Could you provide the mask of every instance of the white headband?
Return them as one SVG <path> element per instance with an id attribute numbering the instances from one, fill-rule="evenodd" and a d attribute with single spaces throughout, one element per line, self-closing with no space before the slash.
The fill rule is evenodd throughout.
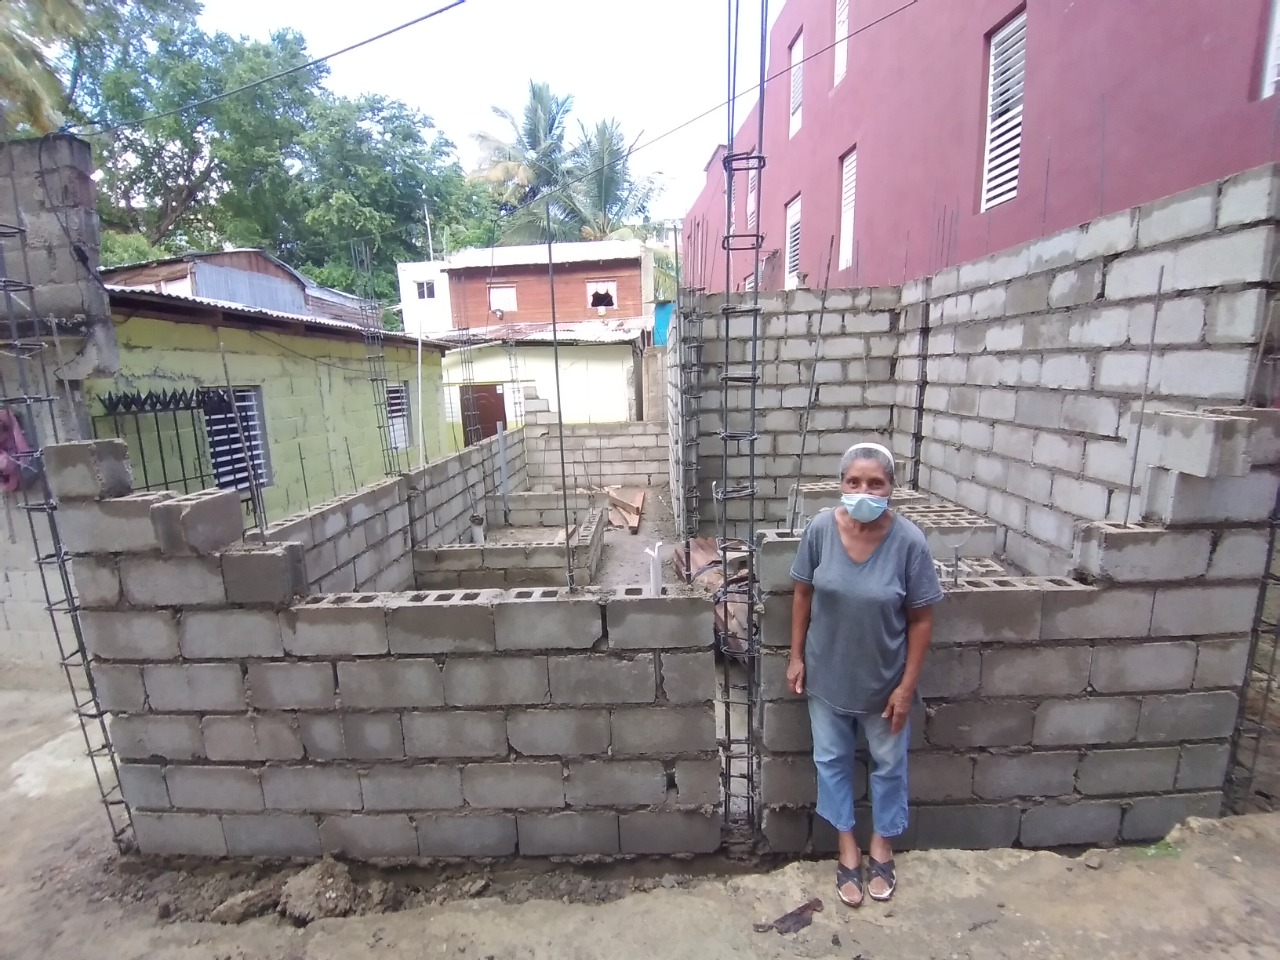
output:
<path id="1" fill-rule="evenodd" d="M 888 449 L 881 445 L 869 442 L 861 442 L 850 447 L 846 452 L 846 456 L 856 450 L 863 449 L 869 449 L 877 451 L 883 454 L 891 463 L 895 462 L 894 456 Z"/>

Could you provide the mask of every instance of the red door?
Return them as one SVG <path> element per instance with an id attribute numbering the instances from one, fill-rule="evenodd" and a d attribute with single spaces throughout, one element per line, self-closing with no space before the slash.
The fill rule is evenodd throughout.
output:
<path id="1" fill-rule="evenodd" d="M 466 446 L 494 436 L 506 426 L 506 413 L 502 384 L 476 384 L 460 386 L 460 408 L 463 420 Z"/>

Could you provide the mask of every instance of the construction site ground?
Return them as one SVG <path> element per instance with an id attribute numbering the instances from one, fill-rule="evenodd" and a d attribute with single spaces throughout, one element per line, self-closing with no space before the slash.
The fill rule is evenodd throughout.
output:
<path id="1" fill-rule="evenodd" d="M 1015 851 L 906 853 L 898 859 L 902 888 L 893 903 L 848 910 L 834 898 L 830 862 L 752 863 L 641 860 L 609 864 L 518 863 L 383 870 L 355 867 L 352 915 L 299 926 L 274 912 L 236 925 L 206 919 L 227 898 L 252 889 L 271 891 L 303 868 L 297 865 L 145 862 L 115 853 L 59 675 L 46 671 L 0 671 L 0 820 L 6 828 L 0 850 L 0 956 L 14 960 L 328 960 L 436 958 L 531 960 L 774 957 L 890 958 L 1273 957 L 1280 955 L 1280 814 L 1260 814 L 1221 821 L 1193 821 L 1156 846 L 1064 853 Z M 817 896 L 826 905 L 809 927 L 787 936 L 752 929 Z"/>

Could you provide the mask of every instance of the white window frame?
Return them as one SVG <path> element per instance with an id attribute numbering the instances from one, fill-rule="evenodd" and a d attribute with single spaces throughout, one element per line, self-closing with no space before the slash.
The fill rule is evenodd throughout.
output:
<path id="1" fill-rule="evenodd" d="M 435 285 L 434 281 L 416 281 L 417 299 L 435 299 Z"/>
<path id="2" fill-rule="evenodd" d="M 804 36 L 802 31 L 792 43 L 789 49 L 790 83 L 790 104 L 789 136 L 793 137 L 801 127 L 802 119 L 804 63 Z"/>
<path id="3" fill-rule="evenodd" d="M 235 413 L 205 413 L 205 423 L 211 469 L 215 485 L 220 489 L 252 490 L 248 465 L 252 462 L 254 479 L 259 488 L 271 486 L 271 471 L 261 386 L 235 386 L 232 391 L 239 414 L 239 425 Z M 241 443 L 240 429 L 242 425 L 245 443 Z"/>
<path id="4" fill-rule="evenodd" d="M 753 233 L 757 230 L 758 218 L 758 208 L 757 199 L 759 183 L 759 171 L 754 168 L 748 169 L 746 198 L 747 210 L 746 220 L 748 231 Z"/>
<path id="5" fill-rule="evenodd" d="M 742 288 L 744 292 L 751 292 L 755 290 L 757 286 L 756 279 L 756 273 L 753 268 L 753 271 L 747 274 L 742 281 Z"/>
<path id="6" fill-rule="evenodd" d="M 797 197 L 787 204 L 785 213 L 784 252 L 785 290 L 797 289 L 799 282 L 801 226 L 801 196 Z"/>
<path id="7" fill-rule="evenodd" d="M 839 85 L 846 76 L 848 67 L 850 10 L 851 0 L 835 0 L 835 31 L 833 87 Z"/>
<path id="8" fill-rule="evenodd" d="M 1025 8 L 1005 25 L 991 34 L 989 42 L 989 76 L 986 132 L 983 155 L 983 174 L 981 184 L 981 210 L 985 211 L 1017 197 L 1019 183 L 1026 67 L 1027 14 Z"/>
<path id="9" fill-rule="evenodd" d="M 517 297 L 516 286 L 512 284 L 492 284 L 487 287 L 490 312 L 501 310 L 504 314 L 517 312 Z"/>
<path id="10" fill-rule="evenodd" d="M 841 159 L 841 189 L 839 249 L 839 269 L 847 269 L 853 265 L 855 248 L 854 239 L 856 199 L 857 165 L 857 151 L 856 146 Z"/>
<path id="11" fill-rule="evenodd" d="M 1262 78 L 1261 97 L 1265 99 L 1275 95 L 1280 89 L 1280 0 L 1273 0 L 1272 5 Z"/>
<path id="12" fill-rule="evenodd" d="M 411 438 L 411 425 L 412 417 L 409 396 L 409 386 L 406 381 L 396 383 L 388 383 L 386 389 L 387 417 L 390 448 L 397 451 L 408 450 L 413 446 Z"/>
<path id="13" fill-rule="evenodd" d="M 586 304 L 589 309 L 604 310 L 618 310 L 618 281 L 614 279 L 593 279 L 586 281 Z M 612 307 L 593 307 L 591 303 L 593 295 L 597 292 L 603 292 L 609 294 L 614 302 Z"/>

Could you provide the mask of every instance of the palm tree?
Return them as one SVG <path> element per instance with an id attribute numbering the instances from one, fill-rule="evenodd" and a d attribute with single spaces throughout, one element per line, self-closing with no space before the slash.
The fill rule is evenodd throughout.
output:
<path id="1" fill-rule="evenodd" d="M 658 190 L 652 178 L 636 178 L 632 175 L 629 162 L 631 150 L 627 145 L 617 119 L 599 121 L 592 129 L 582 124 L 579 140 L 571 152 L 569 169 L 571 186 L 564 200 L 573 220 L 579 225 L 580 238 L 584 240 L 633 239 L 645 236 L 644 223 L 647 219 L 649 207 Z"/>
<path id="2" fill-rule="evenodd" d="M 8 0 L 0 5 L 0 104 L 9 110 L 8 122 L 10 126 L 28 127 L 39 133 L 48 133 L 61 124 L 62 89 L 49 55 L 50 49 L 58 43 L 78 34 L 84 28 L 85 12 L 83 0 Z"/>
<path id="3" fill-rule="evenodd" d="M 493 112 L 511 128 L 512 138 L 508 141 L 484 132 L 475 136 L 483 153 L 479 178 L 498 186 L 503 204 L 513 207 L 530 204 L 545 190 L 562 178 L 567 155 L 565 145 L 566 126 L 573 100 L 571 96 L 555 96 L 547 84 L 530 81 L 528 100 L 519 119 L 506 110 L 493 106 Z"/>

